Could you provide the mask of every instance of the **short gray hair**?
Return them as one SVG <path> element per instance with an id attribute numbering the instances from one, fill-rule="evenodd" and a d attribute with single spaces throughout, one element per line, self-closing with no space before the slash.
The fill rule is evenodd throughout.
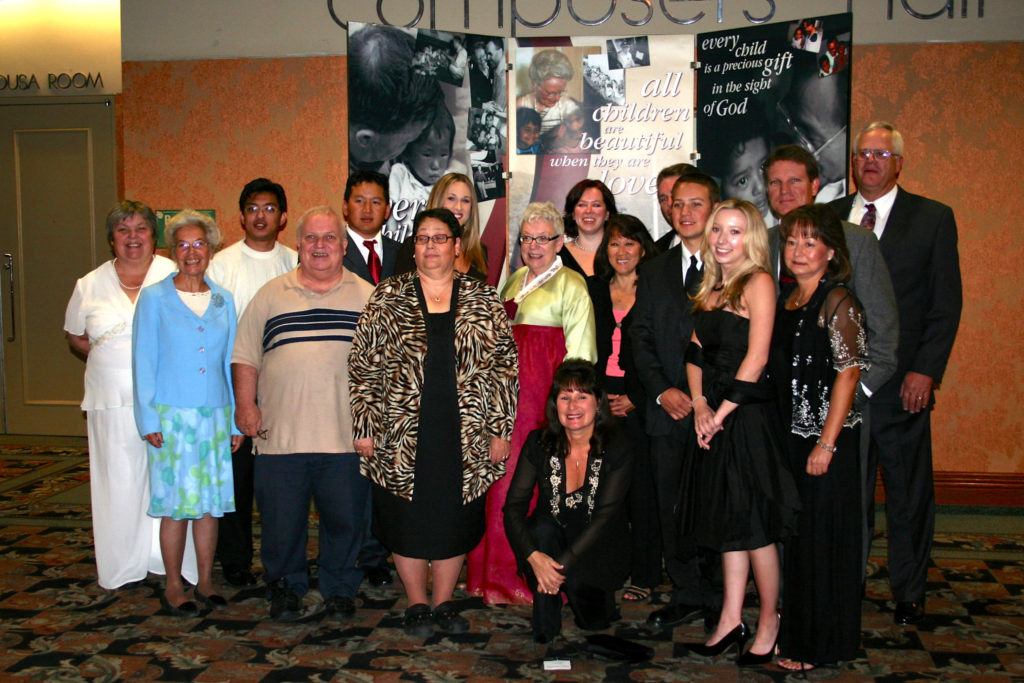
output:
<path id="1" fill-rule="evenodd" d="M 534 54 L 531 60 L 529 68 L 529 77 L 534 84 L 540 84 L 550 78 L 559 78 L 567 81 L 574 78 L 574 69 L 567 56 L 555 49 L 545 49 Z"/>
<path id="2" fill-rule="evenodd" d="M 183 227 L 194 226 L 202 228 L 207 242 L 212 253 L 221 246 L 221 234 L 214 220 L 207 215 L 191 209 L 184 209 L 172 217 L 166 225 L 164 233 L 167 248 L 172 250 L 177 240 L 177 234 Z"/>
<path id="3" fill-rule="evenodd" d="M 904 142 L 901 133 L 891 124 L 885 121 L 879 120 L 870 123 L 859 132 L 855 140 L 854 151 L 858 150 L 860 140 L 863 135 L 873 130 L 884 130 L 888 131 L 892 134 L 893 148 L 891 151 L 898 156 L 903 156 Z"/>
<path id="4" fill-rule="evenodd" d="M 545 202 L 534 202 L 529 204 L 524 211 L 521 222 L 520 229 L 528 223 L 533 223 L 541 221 L 550 223 L 554 229 L 556 237 L 564 235 L 564 224 L 562 214 L 553 203 L 547 201 Z"/>
<path id="5" fill-rule="evenodd" d="M 154 248 L 157 242 L 158 236 L 157 219 L 151 208 L 141 202 L 126 199 L 119 202 L 111 209 L 106 218 L 106 233 L 107 241 L 111 246 L 112 254 L 113 231 L 116 226 L 133 215 L 137 215 L 144 220 L 150 231 Z"/>
<path id="6" fill-rule="evenodd" d="M 301 215 L 298 221 L 296 231 L 297 238 L 301 241 L 304 226 L 309 219 L 318 216 L 324 216 L 333 217 L 341 229 L 341 234 L 343 239 L 347 239 L 347 232 L 344 228 L 344 224 L 337 212 L 327 205 L 321 205 L 310 208 Z"/>

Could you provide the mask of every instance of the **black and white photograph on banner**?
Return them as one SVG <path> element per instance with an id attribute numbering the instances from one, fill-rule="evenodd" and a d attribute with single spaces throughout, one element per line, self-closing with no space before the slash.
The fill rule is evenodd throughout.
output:
<path id="1" fill-rule="evenodd" d="M 500 117 L 496 112 L 488 108 L 470 108 L 468 117 L 469 125 L 468 143 L 470 151 L 495 151 L 500 149 L 502 140 L 501 129 L 505 122 L 504 118 Z"/>
<path id="2" fill-rule="evenodd" d="M 495 200 L 505 196 L 505 184 L 503 176 L 503 168 L 493 151 L 481 154 L 474 153 L 472 163 L 472 175 L 477 193 L 478 202 Z"/>
<path id="3" fill-rule="evenodd" d="M 585 56 L 583 68 L 584 74 L 584 107 L 591 111 L 607 104 L 611 105 L 622 106 L 626 104 L 625 79 L 625 72 L 621 69 L 612 70 L 609 66 L 609 55 L 603 54 L 592 54 Z"/>
<path id="4" fill-rule="evenodd" d="M 388 176 L 391 214 L 383 230 L 387 237 L 403 242 L 410 235 L 415 214 L 425 208 L 433 186 L 447 173 L 469 173 L 471 150 L 478 149 L 468 138 L 470 130 L 472 77 L 466 78 L 470 66 L 466 44 L 472 44 L 465 35 L 438 31 L 416 30 L 352 22 L 349 31 L 349 58 L 350 168 L 377 170 Z M 487 111 L 487 126 L 482 137 L 487 150 L 502 150 L 505 108 L 489 101 L 477 111 Z M 486 59 L 487 37 L 478 39 Z"/>
<path id="5" fill-rule="evenodd" d="M 815 155 L 821 170 L 821 190 L 816 199 L 821 204 L 846 194 L 848 134 L 851 14 L 841 14 L 698 35 L 697 128 L 698 167 L 718 179 L 722 188 L 723 198 L 743 198 L 756 204 L 770 226 L 778 222 L 768 207 L 761 166 L 771 150 L 782 144 L 799 144 Z M 835 58 L 823 47 L 834 41 Z M 831 66 L 843 54 L 842 70 Z"/>
<path id="6" fill-rule="evenodd" d="M 606 41 L 607 57 L 609 68 L 618 70 L 650 65 L 650 55 L 648 47 L 648 40 L 646 36 L 638 36 L 634 37 L 625 37 L 609 39 Z"/>
<path id="7" fill-rule="evenodd" d="M 471 102 L 471 106 L 475 108 L 482 108 L 486 102 L 493 102 L 493 87 L 492 83 L 494 69 L 491 68 L 491 63 L 486 51 L 486 46 L 491 37 L 470 34 L 465 37 L 468 45 L 468 50 Z"/>
<path id="8" fill-rule="evenodd" d="M 648 36 L 630 44 L 636 62 L 629 68 L 610 68 L 608 50 L 615 47 L 614 37 L 545 38 L 542 43 L 525 37 L 511 42 L 510 59 L 516 68 L 512 82 L 517 106 L 512 112 L 517 149 L 525 152 L 509 156 L 511 178 L 508 184 L 509 230 L 509 269 L 519 267 L 518 230 L 521 215 L 529 203 L 549 201 L 565 212 L 570 190 L 582 180 L 599 180 L 615 198 L 618 211 L 638 217 L 655 239 L 669 228 L 662 217 L 656 196 L 657 174 L 663 167 L 690 161 L 694 146 L 694 73 L 690 66 L 695 48 L 695 35 Z M 541 121 L 539 142 L 534 142 L 537 121 Z"/>
<path id="9" fill-rule="evenodd" d="M 442 31 L 418 29 L 416 39 L 416 50 L 413 60 L 414 70 L 458 87 L 463 85 L 468 62 L 468 55 L 465 45 L 465 36 Z"/>

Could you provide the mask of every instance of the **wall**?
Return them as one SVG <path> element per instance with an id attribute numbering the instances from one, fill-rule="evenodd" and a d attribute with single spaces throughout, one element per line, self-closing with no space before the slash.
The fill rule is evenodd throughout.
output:
<path id="1" fill-rule="evenodd" d="M 936 469 L 957 472 L 1024 473 L 1019 447 L 1023 434 L 1024 353 L 1019 312 L 1024 309 L 1016 265 L 1024 259 L 1024 233 L 1016 225 L 1024 162 L 1019 130 L 1024 126 L 1024 43 L 962 43 L 958 44 L 876 45 L 856 47 L 853 84 L 852 125 L 855 130 L 876 117 L 891 120 L 903 130 L 906 140 L 903 186 L 951 204 L 958 218 L 965 299 L 964 317 L 933 421 Z M 346 171 L 345 100 L 345 57 L 314 57 L 310 58 L 125 63 L 121 106 L 125 194 L 160 208 L 215 208 L 231 242 L 242 234 L 237 224 L 237 195 L 245 181 L 262 174 L 282 182 L 288 190 L 293 223 L 304 208 L 322 202 L 340 205 Z"/>

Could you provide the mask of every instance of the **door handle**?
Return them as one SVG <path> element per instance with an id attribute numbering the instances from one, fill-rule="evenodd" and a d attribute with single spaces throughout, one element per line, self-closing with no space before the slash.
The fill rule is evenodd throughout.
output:
<path id="1" fill-rule="evenodd" d="M 3 253 L 4 261 L 3 269 L 9 271 L 10 321 L 11 319 L 10 333 L 6 339 L 9 342 L 14 342 L 16 337 L 15 291 L 14 259 L 12 254 L 8 253 Z"/>

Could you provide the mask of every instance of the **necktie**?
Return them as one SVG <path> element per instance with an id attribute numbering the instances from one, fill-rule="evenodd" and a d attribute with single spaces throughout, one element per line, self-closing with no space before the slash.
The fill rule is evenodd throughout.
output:
<path id="1" fill-rule="evenodd" d="M 875 227 L 877 212 L 874 204 L 870 203 L 866 204 L 864 213 L 861 219 L 860 225 L 865 228 L 873 232 Z"/>
<path id="2" fill-rule="evenodd" d="M 375 248 L 376 240 L 364 240 L 363 243 L 368 250 L 367 264 L 371 278 L 374 284 L 378 284 L 380 280 L 382 269 L 381 262 L 376 252 Z"/>
<path id="3" fill-rule="evenodd" d="M 684 286 L 687 294 L 691 297 L 695 296 L 700 286 L 702 273 L 695 255 L 691 255 L 690 263 L 685 275 Z"/>

